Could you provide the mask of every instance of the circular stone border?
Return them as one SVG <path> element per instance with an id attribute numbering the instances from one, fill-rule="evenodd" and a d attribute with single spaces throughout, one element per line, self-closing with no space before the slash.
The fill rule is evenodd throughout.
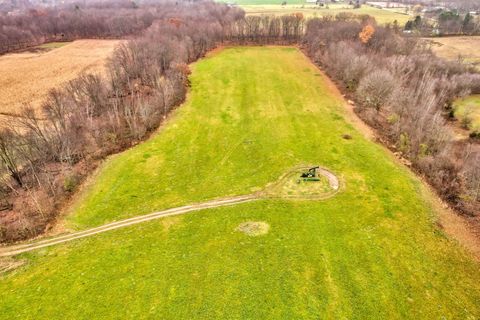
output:
<path id="1" fill-rule="evenodd" d="M 317 169 L 317 173 L 327 179 L 330 187 L 332 190 L 321 195 L 303 196 L 294 195 L 290 196 L 286 195 L 276 195 L 268 192 L 269 190 L 278 185 L 283 183 L 284 179 L 285 179 L 292 173 L 301 169 L 305 170 L 316 166 L 318 165 L 298 165 L 282 175 L 278 180 L 274 182 L 267 185 L 263 190 L 258 193 L 259 196 L 264 198 L 285 199 L 312 200 L 322 200 L 327 199 L 332 197 L 341 190 L 342 184 L 336 174 L 329 170 L 321 166 Z"/>
<path id="2" fill-rule="evenodd" d="M 340 187 L 340 183 L 339 180 L 336 175 L 332 172 L 324 168 L 321 167 L 317 169 L 317 172 L 323 176 L 326 177 L 329 182 L 329 184 L 333 191 L 337 192 L 338 191 Z"/>

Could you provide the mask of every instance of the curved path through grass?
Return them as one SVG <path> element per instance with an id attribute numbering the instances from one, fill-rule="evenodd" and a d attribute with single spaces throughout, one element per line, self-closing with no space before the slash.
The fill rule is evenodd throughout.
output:
<path id="1" fill-rule="evenodd" d="M 13 256 L 18 254 L 51 246 L 91 236 L 113 230 L 129 226 L 140 223 L 162 218 L 173 216 L 210 208 L 215 208 L 243 203 L 259 199 L 254 195 L 248 195 L 232 198 L 218 199 L 207 202 L 185 206 L 174 208 L 135 217 L 119 221 L 106 224 L 102 226 L 81 231 L 53 237 L 34 242 L 11 246 L 0 247 L 0 257 L 5 256 Z"/>
<path id="2" fill-rule="evenodd" d="M 296 48 L 272 47 L 238 47 L 223 50 L 193 65 L 191 79 L 192 86 L 186 103 L 176 110 L 164 126 L 146 142 L 107 160 L 73 207 L 66 228 L 81 231 L 137 216 L 216 199 L 256 193 L 296 165 L 315 164 L 335 172 L 345 187 L 332 198 L 321 200 L 262 199 L 153 220 L 21 254 L 10 259 L 25 261 L 24 266 L 0 275 L 0 318 L 7 319 L 344 319 L 474 319 L 480 318 L 480 280 L 479 265 L 466 250 L 447 237 L 437 224 L 437 214 L 421 181 L 405 167 L 399 165 L 388 151 L 364 137 L 347 119 L 344 100 L 333 90 L 318 69 Z M 269 225 L 268 233 L 255 237 L 236 231 L 239 226 L 248 221 L 260 221 Z M 346 133 L 353 139 L 342 139 Z"/>
<path id="3" fill-rule="evenodd" d="M 0 247 L 0 257 L 5 256 L 12 256 L 31 251 L 91 236 L 117 229 L 126 227 L 153 220 L 188 213 L 195 211 L 233 205 L 252 201 L 260 199 L 265 196 L 271 198 L 274 196 L 278 199 L 283 197 L 275 194 L 273 189 L 273 193 L 264 193 L 264 191 L 254 194 L 239 196 L 231 198 L 216 199 L 209 201 L 165 210 L 118 221 L 105 224 L 101 226 L 81 231 L 60 235 L 37 241 L 17 245 Z M 339 190 L 339 180 L 333 173 L 323 168 L 318 168 L 317 175 L 325 177 L 327 179 L 330 189 L 334 192 L 330 192 L 320 199 L 325 199 L 334 195 Z M 304 199 L 310 199 L 307 195 Z M 298 199 L 302 199 L 302 197 L 295 197 Z"/>

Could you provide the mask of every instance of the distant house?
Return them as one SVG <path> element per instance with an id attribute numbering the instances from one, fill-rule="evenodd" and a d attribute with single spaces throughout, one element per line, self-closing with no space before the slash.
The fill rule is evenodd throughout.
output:
<path id="1" fill-rule="evenodd" d="M 306 3 L 311 4 L 317 4 L 318 0 L 306 0 Z"/>
<path id="2" fill-rule="evenodd" d="M 408 6 L 404 4 L 396 2 L 374 1 L 367 1 L 366 4 L 373 7 L 381 9 L 388 8 L 404 8 Z"/>
<path id="3" fill-rule="evenodd" d="M 7 12 L 7 15 L 10 16 L 20 16 L 22 14 L 21 10 L 17 9 Z"/>

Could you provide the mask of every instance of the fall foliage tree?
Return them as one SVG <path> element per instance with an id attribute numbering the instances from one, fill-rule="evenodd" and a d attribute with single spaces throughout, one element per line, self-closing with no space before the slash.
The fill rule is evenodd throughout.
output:
<path id="1" fill-rule="evenodd" d="M 359 34 L 360 41 L 365 44 L 367 44 L 375 33 L 375 29 L 374 27 L 370 25 L 366 25 Z"/>

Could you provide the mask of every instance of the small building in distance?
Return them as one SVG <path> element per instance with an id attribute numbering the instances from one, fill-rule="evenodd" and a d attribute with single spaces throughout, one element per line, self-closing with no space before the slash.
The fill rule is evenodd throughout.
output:
<path id="1" fill-rule="evenodd" d="M 404 8 L 408 7 L 408 5 L 403 3 L 386 1 L 367 1 L 366 4 L 373 7 L 381 9 L 388 8 Z"/>

